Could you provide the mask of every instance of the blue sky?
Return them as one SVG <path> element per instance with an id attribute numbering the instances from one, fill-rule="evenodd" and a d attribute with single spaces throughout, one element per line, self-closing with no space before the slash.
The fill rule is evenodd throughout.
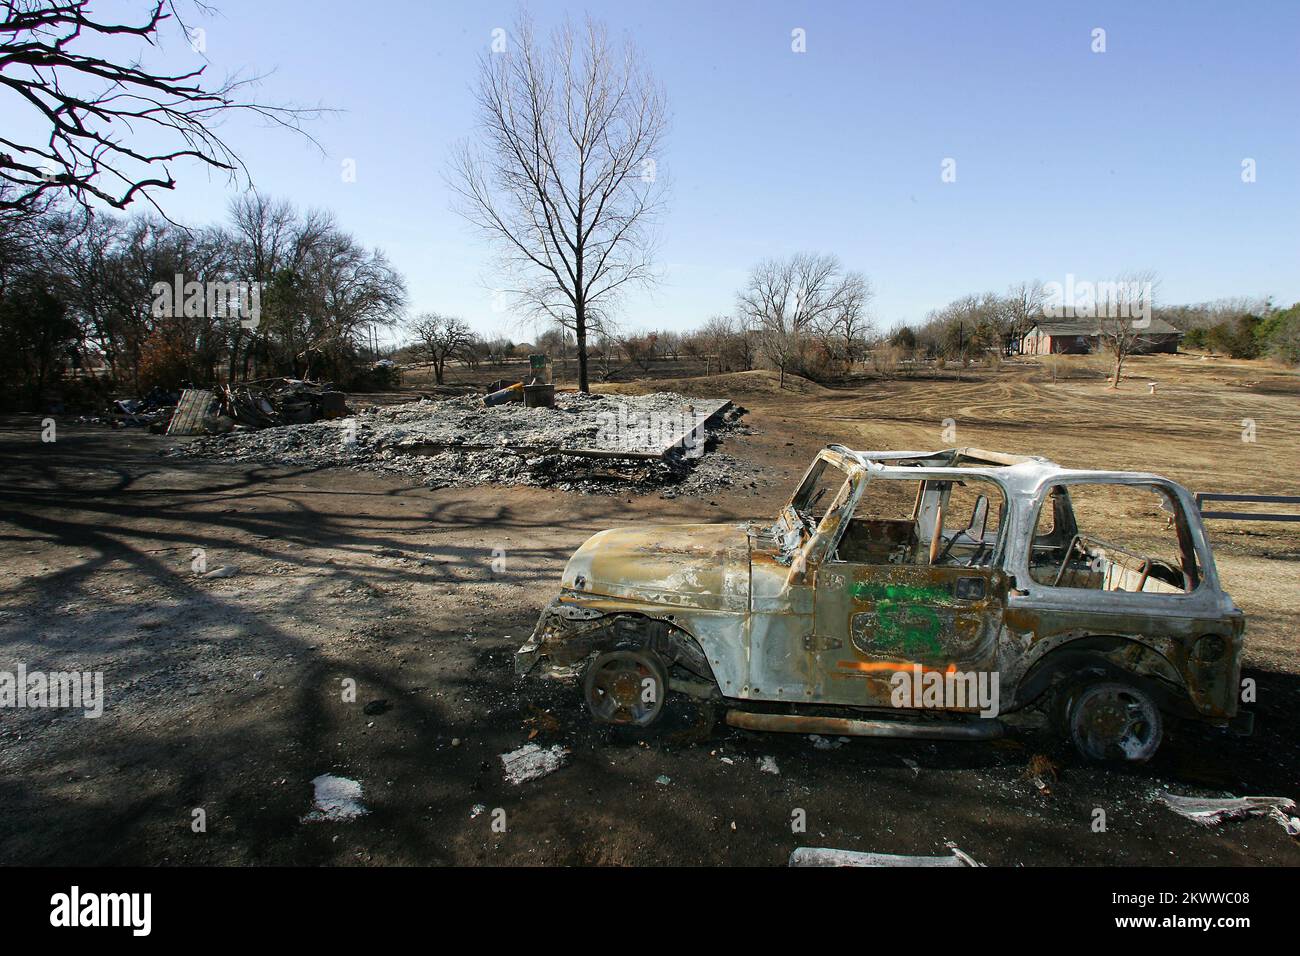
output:
<path id="1" fill-rule="evenodd" d="M 877 325 L 916 320 L 961 294 L 1006 288 L 1020 279 L 1104 278 L 1135 269 L 1155 269 L 1161 280 L 1158 302 L 1190 302 L 1234 295 L 1272 295 L 1284 305 L 1300 299 L 1300 3 L 1091 3 L 605 2 L 532 4 L 539 24 L 590 11 L 616 35 L 629 34 L 667 91 L 673 124 L 660 165 L 673 181 L 660 256 L 666 279 L 656 292 L 629 296 L 618 319 L 629 328 L 686 328 L 732 307 L 735 290 L 757 259 L 804 250 L 834 253 L 873 280 Z M 491 252 L 451 210 L 443 173 L 451 144 L 475 131 L 470 92 L 476 58 L 519 9 L 516 3 L 216 1 L 221 15 L 204 21 L 211 71 L 271 71 L 260 98 L 343 110 L 312 125 L 326 156 L 295 136 L 236 120 L 222 127 L 265 193 L 332 210 L 363 243 L 382 247 L 409 280 L 412 311 L 432 309 L 464 315 L 479 331 L 531 338 L 532 328 L 492 309 Z M 195 223 L 223 217 L 230 186 L 196 167 L 177 167 L 179 189 L 162 200 L 172 216 Z M 182 42 L 167 46 L 167 61 L 186 65 L 198 59 Z M 806 30 L 807 53 L 791 52 L 791 29 Z M 1092 30 L 1106 30 L 1106 53 L 1091 52 Z M 956 183 L 941 182 L 943 159 L 956 160 Z M 1257 182 L 1241 182 L 1244 158 L 1256 160 Z M 342 181 L 343 159 L 356 159 L 357 181 Z"/>

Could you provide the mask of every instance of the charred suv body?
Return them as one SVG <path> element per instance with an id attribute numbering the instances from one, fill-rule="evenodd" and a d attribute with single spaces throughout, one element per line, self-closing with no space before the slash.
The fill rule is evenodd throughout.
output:
<path id="1" fill-rule="evenodd" d="M 1086 758 L 1145 761 L 1160 744 L 1166 714 L 1227 726 L 1237 718 L 1244 617 L 1219 585 L 1209 543 L 1193 497 L 1178 484 L 1153 474 L 1066 469 L 1044 459 L 962 448 L 931 452 L 861 452 L 833 444 L 822 450 L 775 521 L 604 530 L 587 540 L 567 562 L 559 594 L 544 610 L 534 633 L 515 656 L 518 674 L 537 668 L 580 675 L 587 705 L 598 721 L 646 725 L 658 718 L 668 689 L 728 704 L 727 723 L 752 729 L 927 738 L 981 738 L 1001 732 L 995 716 L 1043 700 L 1060 729 Z"/>

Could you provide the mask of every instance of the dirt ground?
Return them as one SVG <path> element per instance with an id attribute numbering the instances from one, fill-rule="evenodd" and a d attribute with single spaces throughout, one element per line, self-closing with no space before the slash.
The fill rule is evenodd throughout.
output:
<path id="1" fill-rule="evenodd" d="M 930 744 L 859 739 L 821 751 L 804 736 L 755 734 L 713 725 L 685 699 L 670 699 L 668 719 L 642 736 L 592 727 L 574 686 L 514 679 L 510 659 L 554 591 L 566 556 L 593 531 L 629 523 L 726 520 L 774 514 L 815 451 L 830 440 L 861 448 L 940 448 L 947 418 L 960 444 L 1047 455 L 1064 464 L 1158 471 L 1200 491 L 1296 493 L 1300 378 L 1267 366 L 1159 356 L 1139 359 L 1118 393 L 1095 378 L 1012 364 L 943 381 L 899 378 L 832 390 L 797 381 L 780 394 L 764 372 L 651 385 L 733 398 L 748 408 L 749 433 L 728 436 L 724 452 L 762 468 L 759 481 L 708 498 L 584 495 L 534 488 L 429 489 L 390 477 L 339 470 L 306 471 L 160 456 L 174 439 L 61 422 L 55 443 L 43 443 L 37 417 L 0 421 L 0 666 L 104 671 L 105 716 L 46 710 L 0 710 L 0 864 L 782 864 L 800 844 L 907 854 L 944 854 L 949 840 L 986 865 L 1300 864 L 1300 846 L 1267 818 L 1201 828 L 1153 802 L 1155 792 L 1300 796 L 1300 662 L 1296 638 L 1300 526 L 1262 523 L 1212 525 L 1220 576 L 1248 617 L 1246 673 L 1259 681 L 1256 734 L 1245 739 L 1174 725 L 1153 763 L 1136 771 L 1085 767 L 1027 717 L 1000 742 Z M 328 772 L 360 781 L 369 814 L 347 823 L 306 823 L 314 777 Z M 564 768 L 518 787 L 504 782 L 498 756 L 531 738 L 572 749 Z M 1046 796 L 1026 778 L 1029 761 L 1041 753 L 1060 768 Z M 207 567 L 234 566 L 235 576 L 214 581 L 191 573 L 193 549 L 204 549 Z M 1255 421 L 1255 442 L 1242 442 L 1243 418 Z M 804 810 L 808 832 L 792 833 L 795 811 Z M 1096 807 L 1106 810 L 1106 832 L 1092 830 Z M 342 700 L 346 680 L 356 681 L 356 702 Z M 194 810 L 204 810 L 206 833 L 193 830 Z"/>

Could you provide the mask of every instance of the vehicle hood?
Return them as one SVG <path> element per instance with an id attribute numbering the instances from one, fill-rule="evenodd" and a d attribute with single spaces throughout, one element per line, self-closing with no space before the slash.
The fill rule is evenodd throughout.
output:
<path id="1" fill-rule="evenodd" d="M 749 599 L 749 541 L 746 524 L 688 524 L 607 530 L 590 537 L 571 557 L 562 576 L 562 587 L 581 593 L 644 601 L 650 603 L 715 610 L 746 611 Z"/>

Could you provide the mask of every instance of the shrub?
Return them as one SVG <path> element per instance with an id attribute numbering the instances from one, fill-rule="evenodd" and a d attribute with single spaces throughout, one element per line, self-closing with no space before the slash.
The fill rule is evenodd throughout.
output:
<path id="1" fill-rule="evenodd" d="M 1205 345 L 1214 351 L 1223 353 L 1234 359 L 1249 359 L 1256 358 L 1261 354 L 1260 341 L 1256 332 L 1262 321 L 1258 316 L 1244 315 L 1233 321 L 1222 322 L 1208 329 L 1205 336 Z"/>
<path id="2" fill-rule="evenodd" d="M 401 387 L 401 368 L 394 363 L 377 362 L 370 367 L 357 369 L 345 382 L 345 391 L 358 392 L 396 391 Z"/>
<path id="3" fill-rule="evenodd" d="M 1257 327 L 1256 332 L 1261 352 L 1272 356 L 1288 364 L 1300 364 L 1300 303 L 1288 309 L 1274 311 Z"/>

